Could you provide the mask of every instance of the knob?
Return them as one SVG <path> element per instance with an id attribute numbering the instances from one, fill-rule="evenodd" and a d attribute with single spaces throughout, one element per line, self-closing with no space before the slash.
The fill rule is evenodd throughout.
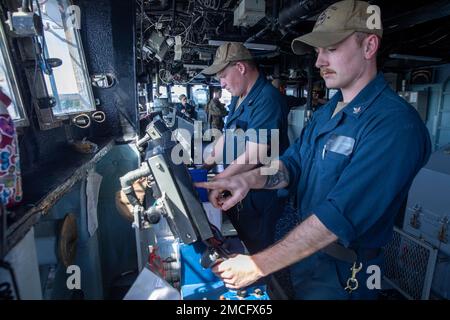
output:
<path id="1" fill-rule="evenodd" d="M 243 290 L 238 290 L 236 294 L 239 298 L 245 298 L 247 295 L 247 291 L 242 289 Z"/>
<path id="2" fill-rule="evenodd" d="M 254 291 L 254 294 L 258 296 L 262 296 L 263 294 L 262 290 L 260 288 L 256 288 Z"/>
<path id="3" fill-rule="evenodd" d="M 159 222 L 161 217 L 161 213 L 159 209 L 153 206 L 147 210 L 146 215 L 148 222 L 152 224 L 155 224 Z"/>

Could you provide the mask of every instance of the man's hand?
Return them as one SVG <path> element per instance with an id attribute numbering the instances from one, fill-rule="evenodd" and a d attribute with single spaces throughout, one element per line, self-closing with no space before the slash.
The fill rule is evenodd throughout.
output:
<path id="1" fill-rule="evenodd" d="M 226 197 L 227 192 L 216 189 L 214 190 L 208 190 L 208 198 L 210 203 L 216 208 L 221 208 Z M 223 177 L 219 174 L 216 174 L 218 175 L 215 175 L 212 181 L 216 181 L 227 177 Z M 229 197 L 229 192 L 228 195 Z"/>
<path id="2" fill-rule="evenodd" d="M 208 193 L 208 198 L 210 203 L 216 208 L 221 208 L 223 203 L 223 198 L 224 198 L 221 191 L 219 190 L 209 190 Z"/>
<path id="3" fill-rule="evenodd" d="M 227 177 L 228 177 L 227 173 L 224 172 L 226 171 L 223 171 L 219 173 L 214 176 L 214 180 L 218 180 L 223 179 Z"/>
<path id="4" fill-rule="evenodd" d="M 232 177 L 221 179 L 216 180 L 209 182 L 203 182 L 195 183 L 195 186 L 212 190 L 209 194 L 209 199 L 213 206 L 221 209 L 225 211 L 228 210 L 240 201 L 245 198 L 250 189 L 247 181 L 243 175 L 238 175 Z M 223 194 L 227 191 L 232 194 L 228 196 Z"/>
<path id="5" fill-rule="evenodd" d="M 212 269 L 213 272 L 222 279 L 225 284 L 227 288 L 234 289 L 238 289 L 249 285 L 260 279 L 263 275 L 262 272 L 255 262 L 251 256 L 243 255 L 239 254 L 233 257 L 215 265 Z"/>
<path id="6" fill-rule="evenodd" d="M 120 190 L 120 191 L 116 192 L 115 199 L 116 207 L 120 214 L 126 219 L 131 222 L 134 222 L 133 208 L 124 192 Z M 138 199 L 142 205 L 145 194 L 145 191 L 147 187 L 147 178 L 143 178 L 136 180 L 133 184 L 133 188 Z"/>

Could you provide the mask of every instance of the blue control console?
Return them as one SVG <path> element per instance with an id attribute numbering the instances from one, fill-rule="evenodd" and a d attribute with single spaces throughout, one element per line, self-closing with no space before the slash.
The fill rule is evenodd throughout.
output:
<path id="1" fill-rule="evenodd" d="M 221 280 L 214 282 L 185 285 L 181 286 L 181 293 L 184 300 L 270 300 L 270 299 L 266 292 L 266 285 L 250 286 L 244 289 L 238 290 L 230 290 L 225 287 Z"/>
<path id="2" fill-rule="evenodd" d="M 230 239 L 224 238 L 219 230 L 210 223 L 192 181 L 195 175 L 194 171 L 189 172 L 183 163 L 175 164 L 172 160 L 172 155 L 177 145 L 172 139 L 172 132 L 161 119 L 156 118 L 146 127 L 146 135 L 136 143 L 139 149 L 143 150 L 142 146 L 147 143 L 145 159 L 147 163 L 132 174 L 128 174 L 121 178 L 122 190 L 126 193 L 130 203 L 139 202 L 132 187 L 131 177 L 151 175 L 154 181 L 151 187 L 154 198 L 158 200 L 158 205 L 139 209 L 139 221 L 145 221 L 149 223 L 156 223 L 161 216 L 165 216 L 172 233 L 184 244 L 180 246 L 181 280 L 181 292 L 183 299 L 252 299 L 268 299 L 264 286 L 256 286 L 237 291 L 228 291 L 221 280 L 212 273 L 210 269 L 220 258 L 228 258 L 230 253 L 241 253 L 245 251 L 238 238 Z M 204 171 L 203 178 L 193 180 L 206 180 Z"/>
<path id="3" fill-rule="evenodd" d="M 206 248 L 205 244 L 197 242 L 193 244 L 180 246 L 181 266 L 181 295 L 184 300 L 270 300 L 264 284 L 256 284 L 240 290 L 230 290 L 226 288 L 224 284 L 210 269 L 206 269 L 201 266 L 200 261 L 202 255 Z M 243 248 L 237 238 L 233 245 L 238 248 L 229 251 L 236 252 L 242 252 Z"/>
<path id="4" fill-rule="evenodd" d="M 251 286 L 244 289 L 238 290 L 229 290 L 219 299 L 226 300 L 270 300 L 270 299 L 266 292 L 266 288 L 265 284 L 260 286 Z"/>

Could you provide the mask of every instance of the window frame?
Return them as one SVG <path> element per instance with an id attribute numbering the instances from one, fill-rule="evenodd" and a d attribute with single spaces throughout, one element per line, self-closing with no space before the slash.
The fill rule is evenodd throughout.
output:
<path id="1" fill-rule="evenodd" d="M 0 29 L 0 48 L 5 64 L 6 72 L 5 76 L 8 78 L 4 80 L 10 83 L 7 83 L 10 85 L 13 97 L 10 97 L 18 115 L 19 115 L 19 118 L 13 119 L 14 125 L 17 127 L 23 127 L 29 125 L 29 120 L 25 108 L 21 93 L 21 89 L 19 88 L 17 76 L 11 53 L 9 46 L 8 39 L 5 32 L 3 22 L 1 22 Z"/>
<path id="2" fill-rule="evenodd" d="M 87 65 L 81 35 L 79 29 L 73 26 L 68 28 L 61 14 L 61 22 L 64 28 L 64 38 L 67 42 L 72 41 L 76 42 L 80 66 L 76 67 L 81 71 L 82 75 L 81 79 L 85 82 L 86 88 L 86 92 L 82 92 L 77 83 L 77 93 L 80 97 L 88 99 L 86 104 L 87 108 L 81 110 L 61 112 L 56 112 L 58 107 L 57 105 L 53 106 L 52 109 L 53 116 L 57 119 L 61 120 L 69 118 L 74 115 L 86 113 L 90 113 L 96 111 L 96 107 L 95 98 L 93 94 L 91 78 Z M 59 92 L 58 87 L 58 82 L 53 72 L 52 75 L 48 75 L 42 69 L 41 72 L 49 96 L 55 99 L 56 103 L 60 103 L 62 93 Z M 72 0 L 60 0 L 66 3 L 65 10 L 74 4 Z M 52 80 L 55 84 L 57 97 L 55 97 L 55 93 L 51 85 Z M 79 80 L 73 67 L 71 69 L 76 81 Z M 68 32 L 73 33 L 73 39 L 68 38 Z M 44 13 L 42 16 L 43 24 L 47 20 L 52 20 L 50 19 L 45 19 Z M 47 40 L 45 50 L 49 49 Z M 50 4 L 52 2 L 48 1 L 44 5 Z M 44 37 L 46 34 L 47 30 L 44 30 Z M 61 111 L 63 106 L 58 106 Z M 70 62 L 73 64 L 74 59 Z M 69 28 L 73 29 L 70 32 Z M 87 98 L 84 94 L 87 93 Z M 47 51 L 47 55 L 50 53 Z M 62 66 L 55 68 L 56 69 Z"/>

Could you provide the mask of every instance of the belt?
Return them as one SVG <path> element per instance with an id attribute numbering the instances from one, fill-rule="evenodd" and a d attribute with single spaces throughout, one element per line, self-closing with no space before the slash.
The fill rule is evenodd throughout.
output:
<path id="1" fill-rule="evenodd" d="M 380 248 L 368 248 L 360 249 L 356 251 L 353 249 L 345 247 L 338 243 L 334 242 L 322 249 L 321 251 L 332 257 L 345 262 L 352 263 L 363 260 L 364 261 L 371 260 L 375 258 L 380 254 L 381 250 Z"/>

